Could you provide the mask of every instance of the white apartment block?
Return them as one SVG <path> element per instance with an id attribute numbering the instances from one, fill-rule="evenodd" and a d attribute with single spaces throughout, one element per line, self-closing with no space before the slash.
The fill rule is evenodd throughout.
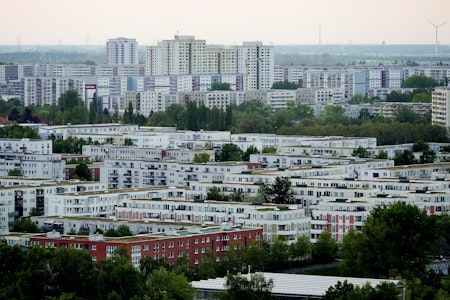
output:
<path id="1" fill-rule="evenodd" d="M 266 105 L 276 110 L 283 108 L 288 108 L 288 102 L 295 103 L 296 99 L 296 90 L 287 90 L 265 89 L 260 89 L 258 90 L 254 90 L 246 91 L 245 94 L 246 101 L 251 100 L 255 100 L 255 99 L 260 101 Z"/>
<path id="2" fill-rule="evenodd" d="M 144 160 L 134 159 L 106 159 L 100 173 L 100 182 L 107 183 L 109 189 L 117 189 L 138 187 L 145 186 L 183 186 L 188 187 L 198 181 L 203 181 L 210 182 L 223 180 L 226 173 L 233 172 L 239 172 L 247 170 L 248 166 L 242 163 L 210 164 L 179 163 L 175 162 L 154 160 L 148 159 Z"/>
<path id="3" fill-rule="evenodd" d="M 173 40 L 163 40 L 156 46 L 147 47 L 146 60 L 146 75 L 177 75 L 200 74 L 205 74 L 206 68 L 206 40 L 196 40 L 194 36 L 186 36 L 176 35 Z"/>
<path id="4" fill-rule="evenodd" d="M 408 102 L 377 102 L 372 105 L 373 109 L 373 114 L 378 116 L 382 116 L 386 118 L 394 118 L 396 113 L 397 109 L 401 107 L 406 107 L 422 116 L 426 113 L 430 112 L 432 104 L 430 103 Z"/>
<path id="5" fill-rule="evenodd" d="M 0 152 L 0 176 L 6 176 L 10 170 L 17 169 L 21 170 L 23 176 L 35 178 L 62 179 L 64 178 L 64 172 L 65 162 L 61 160 L 61 154 L 34 154 L 20 153 Z"/>
<path id="6" fill-rule="evenodd" d="M 138 64 L 138 44 L 136 39 L 131 39 L 120 37 L 115 39 L 109 39 L 106 45 L 106 60 L 107 64 L 115 65 L 116 64 L 126 64 L 124 65 Z"/>
<path id="7" fill-rule="evenodd" d="M 17 152 L 22 153 L 43 154 L 52 154 L 52 141 L 48 140 L 31 140 L 28 138 L 24 138 L 22 139 L 0 139 L 0 152 Z"/>
<path id="8" fill-rule="evenodd" d="M 61 154 L 52 154 L 52 141 L 48 140 L 31 140 L 27 138 L 23 139 L 0 139 L 0 176 L 6 176 L 8 172 L 15 169 L 19 169 L 24 176 L 30 177 L 63 179 L 63 171 L 65 163 L 61 159 Z"/>
<path id="9" fill-rule="evenodd" d="M 85 145 L 82 150 L 83 154 L 87 156 L 93 161 L 97 160 L 114 159 L 149 159 L 172 160 L 178 162 L 192 162 L 196 154 L 202 153 L 206 153 L 210 155 L 210 161 L 214 161 L 215 155 L 214 150 L 204 150 L 176 149 L 150 148 L 123 146 L 101 145 Z"/>
<path id="10" fill-rule="evenodd" d="M 274 52 L 273 46 L 266 46 L 259 42 L 246 42 L 241 46 L 226 47 L 217 45 L 207 46 L 205 40 L 198 40 L 193 36 L 182 36 L 176 35 L 173 40 L 163 40 L 156 46 L 147 47 L 146 62 L 146 75 L 176 75 L 209 74 L 243 74 L 245 79 L 242 87 L 236 88 L 236 90 L 246 90 L 267 89 L 271 88 L 273 82 Z"/>
<path id="11" fill-rule="evenodd" d="M 116 216 L 117 220 L 160 222 L 179 222 L 197 224 L 215 224 L 220 225 L 225 223 L 255 228 L 263 228 L 264 239 L 269 242 L 273 241 L 282 236 L 289 243 L 295 242 L 297 238 L 302 235 L 309 235 L 310 222 L 310 218 L 305 216 L 304 211 L 293 206 L 289 207 L 287 206 L 279 207 L 271 204 L 257 205 L 241 202 L 225 202 L 206 200 L 187 201 L 175 200 L 168 200 L 164 199 L 124 199 L 121 205 L 117 206 L 116 211 Z"/>
<path id="12" fill-rule="evenodd" d="M 396 92 L 402 94 L 406 93 L 410 93 L 415 89 L 409 88 L 378 88 L 376 89 L 369 89 L 367 92 L 367 96 L 370 98 L 378 97 L 379 98 L 382 100 L 385 100 L 389 94 L 395 91 Z"/>
<path id="13" fill-rule="evenodd" d="M 265 46 L 260 42 L 244 42 L 242 46 L 237 46 L 238 60 L 238 74 L 245 74 L 246 77 L 244 91 L 253 90 L 270 89 L 274 81 L 273 79 L 274 59 L 274 46 Z"/>
<path id="14" fill-rule="evenodd" d="M 159 222 L 159 223 L 144 221 L 139 221 L 129 222 L 126 220 L 116 220 L 118 219 L 78 216 L 35 216 L 30 219 L 37 224 L 39 228 L 41 228 L 45 231 L 52 231 L 53 225 L 56 224 L 62 224 L 61 233 L 66 235 L 74 232 L 88 235 L 89 234 L 93 234 L 98 228 L 104 232 L 110 229 L 116 229 L 121 225 L 127 226 L 133 234 L 152 233 L 159 233 L 170 232 L 170 230 L 179 230 L 186 229 L 186 223 L 165 223 Z M 1 207 L 0 209 L 0 216 L 1 214 Z"/>
<path id="15" fill-rule="evenodd" d="M 115 191 L 105 189 L 99 190 L 92 190 L 84 189 L 71 192 L 62 193 L 49 197 L 45 215 L 53 216 L 84 217 L 112 217 L 116 214 L 115 210 L 117 205 L 120 205 L 123 200 L 129 199 L 152 198 L 179 199 L 184 200 L 184 189 L 180 188 L 141 188 L 113 190 Z"/>
<path id="16" fill-rule="evenodd" d="M 25 77 L 21 79 L 23 83 L 23 93 L 21 100 L 24 106 L 32 106 L 30 105 L 40 106 L 56 104 L 61 95 L 69 90 L 73 90 L 77 91 L 80 97 L 84 99 L 85 90 L 84 81 L 82 78 L 77 79 L 75 78 L 70 78 L 40 77 Z"/>
<path id="17" fill-rule="evenodd" d="M 41 139 L 46 139 L 53 134 L 57 138 L 61 138 L 65 139 L 69 136 L 76 136 L 81 134 L 92 135 L 90 134 L 113 135 L 123 134 L 126 132 L 131 132 L 139 130 L 139 125 L 134 125 L 114 123 L 106 123 L 104 124 L 92 124 L 70 125 L 41 126 L 38 133 Z"/>
<path id="18" fill-rule="evenodd" d="M 372 209 L 378 206 L 384 205 L 389 206 L 397 203 L 401 203 L 414 205 L 432 215 L 438 215 L 447 214 L 450 210 L 450 196 L 445 187 L 440 187 L 442 191 L 430 191 L 427 186 L 422 189 L 397 191 L 394 195 L 392 190 L 385 190 L 384 193 L 379 193 L 375 196 L 363 198 L 365 199 L 353 198 L 338 198 L 331 200 L 321 201 L 311 212 L 311 241 L 315 242 L 323 230 L 328 230 L 336 241 L 341 242 L 348 231 L 352 229 L 357 231 L 361 230 Z M 422 183 L 426 185 L 426 181 Z"/>
<path id="19" fill-rule="evenodd" d="M 202 92 L 198 91 L 191 92 L 179 92 L 177 95 L 179 104 L 185 104 L 189 101 L 194 101 L 198 103 L 198 104 L 202 104 L 211 109 L 215 107 L 224 110 L 230 105 L 238 105 L 242 104 L 245 100 L 245 92 L 237 91 L 206 91 Z M 222 82 L 226 81 L 225 74 L 222 78 Z M 232 81 L 234 79 L 229 79 Z"/>
<path id="20" fill-rule="evenodd" d="M 236 102 L 236 96 L 237 92 L 233 91 L 211 91 L 207 92 L 194 92 L 178 93 L 179 104 L 186 104 L 190 101 L 196 102 L 199 106 L 202 105 L 210 109 L 217 108 L 224 111 L 233 103 L 234 105 Z"/>
<path id="21" fill-rule="evenodd" d="M 445 82 L 445 78 L 446 78 L 450 77 L 450 68 L 447 66 L 426 66 L 422 67 L 409 68 L 408 72 L 409 76 L 418 75 L 422 75 L 426 76 L 431 77 L 437 81 L 439 83 Z"/>
<path id="22" fill-rule="evenodd" d="M 354 95 L 359 94 L 365 95 L 367 92 L 367 75 L 365 70 L 351 69 L 305 69 L 303 76 L 303 88 L 343 88 L 345 92 L 344 96 L 347 99 L 351 99 Z"/>
<path id="23" fill-rule="evenodd" d="M 122 105 L 120 110 L 128 109 L 129 102 L 130 104 L 131 102 L 136 113 L 139 113 L 145 116 L 151 116 L 155 112 L 165 111 L 170 105 L 176 103 L 176 97 L 171 97 L 170 95 L 164 94 L 160 92 L 144 91 L 126 91 L 123 97 L 124 101 L 123 107 Z"/>
<path id="24" fill-rule="evenodd" d="M 439 125 L 447 127 L 450 126 L 450 87 L 436 87 L 432 94 L 432 125 Z"/>
<path id="25" fill-rule="evenodd" d="M 283 82 L 285 81 L 294 83 L 298 84 L 302 87 L 303 81 L 303 75 L 304 67 L 298 66 L 274 66 L 274 82 Z"/>
<path id="26" fill-rule="evenodd" d="M 66 193 L 72 193 L 86 190 L 87 191 L 103 191 L 106 187 L 106 185 L 98 182 L 81 182 L 77 180 L 69 181 L 51 181 L 16 179 L 12 177 L 7 178 L 2 178 L 2 183 L 4 186 L 0 187 L 0 207 L 5 207 L 8 215 L 8 222 L 10 226 L 17 218 L 28 217 L 32 209 L 34 208 L 44 214 L 48 214 L 49 210 L 49 204 L 55 195 Z M 7 184 L 12 183 L 13 185 Z M 20 185 L 15 184 L 20 183 Z"/>
<path id="27" fill-rule="evenodd" d="M 2 232 L 2 230 L 7 230 L 5 229 L 9 228 L 9 213 L 8 208 L 5 204 L 1 203 L 0 204 L 0 232 Z"/>
<path id="28" fill-rule="evenodd" d="M 311 104 L 309 105 L 320 104 L 324 105 L 328 104 L 341 102 L 345 97 L 345 90 L 342 88 L 301 88 L 296 90 L 296 103 L 301 104 Z"/>

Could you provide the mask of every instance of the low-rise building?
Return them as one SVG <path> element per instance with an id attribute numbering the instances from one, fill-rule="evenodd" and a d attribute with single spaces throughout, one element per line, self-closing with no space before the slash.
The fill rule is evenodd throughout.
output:
<path id="1" fill-rule="evenodd" d="M 165 258 L 168 263 L 173 265 L 179 257 L 186 255 L 193 263 L 195 267 L 197 267 L 206 251 L 206 249 L 211 249 L 217 262 L 220 262 L 223 252 L 233 247 L 236 251 L 239 247 L 246 249 L 255 241 L 262 239 L 262 229 L 258 228 L 253 229 L 230 227 L 232 226 L 218 227 L 201 227 L 189 228 L 186 230 L 178 230 L 168 231 L 158 234 L 146 234 L 126 237 L 112 238 L 105 237 L 99 234 L 94 234 L 87 236 L 66 236 L 54 231 L 43 234 L 33 235 L 29 237 L 29 246 L 39 245 L 45 248 L 54 248 L 71 247 L 82 250 L 83 249 L 89 251 L 93 261 L 98 261 L 107 259 L 113 255 L 114 251 L 120 247 L 126 249 L 131 258 L 131 263 L 138 269 L 140 260 L 148 256 L 154 259 Z"/>

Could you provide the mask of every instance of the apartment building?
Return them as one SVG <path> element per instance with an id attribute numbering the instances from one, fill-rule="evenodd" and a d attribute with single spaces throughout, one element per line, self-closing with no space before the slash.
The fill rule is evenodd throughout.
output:
<path id="1" fill-rule="evenodd" d="M 192 92 L 178 93 L 178 102 L 185 105 L 191 101 L 197 103 L 198 107 L 202 105 L 210 109 L 217 108 L 224 111 L 232 104 L 236 104 L 237 100 L 238 92 L 232 91 L 210 91 L 208 92 Z"/>
<path id="2" fill-rule="evenodd" d="M 48 214 L 49 204 L 53 196 L 63 193 L 73 193 L 84 190 L 89 191 L 98 191 L 106 189 L 106 185 L 98 182 L 81 182 L 77 180 L 69 181 L 59 181 L 22 179 L 10 177 L 8 178 L 4 177 L 1 181 L 0 194 L 0 203 L 6 211 L 8 215 L 8 226 L 13 224 L 19 218 L 30 216 L 30 213 L 33 208 L 44 214 Z"/>
<path id="3" fill-rule="evenodd" d="M 109 190 L 105 188 L 102 190 L 94 190 L 85 188 L 81 188 L 76 191 L 62 193 L 49 197 L 47 206 L 46 215 L 53 216 L 84 217 L 110 217 L 116 214 L 115 210 L 117 205 L 120 205 L 121 201 L 126 199 L 147 198 L 184 199 L 185 192 L 184 188 L 150 187 L 136 187 L 127 189 Z"/>
<path id="4" fill-rule="evenodd" d="M 264 45 L 260 42 L 244 42 L 242 46 L 225 47 L 217 45 L 207 46 L 205 40 L 198 40 L 193 36 L 186 36 L 176 35 L 173 40 L 163 40 L 156 46 L 147 47 L 146 62 L 146 75 L 179 75 L 202 74 L 244 74 L 243 90 L 268 89 L 272 87 L 273 80 L 274 56 L 273 47 Z"/>
<path id="5" fill-rule="evenodd" d="M 430 103 L 408 102 L 410 103 L 404 102 L 377 102 L 372 105 L 373 109 L 373 114 L 379 116 L 387 118 L 395 118 L 396 113 L 397 109 L 401 107 L 405 107 L 413 111 L 422 116 L 426 113 L 431 111 L 432 104 Z"/>
<path id="6" fill-rule="evenodd" d="M 296 103 L 301 104 L 307 104 L 311 105 L 318 104 L 326 105 L 327 104 L 338 103 L 345 99 L 345 92 L 343 88 L 302 88 L 296 90 Z"/>
<path id="7" fill-rule="evenodd" d="M 138 64 L 138 44 L 136 39 L 131 39 L 120 37 L 115 39 L 108 39 L 106 46 L 106 60 L 107 64 L 123 64 L 127 65 Z"/>
<path id="8" fill-rule="evenodd" d="M 54 135 L 57 138 L 61 138 L 65 139 L 69 136 L 76 136 L 81 134 L 92 135 L 99 135 L 97 134 L 106 135 L 121 135 L 126 132 L 135 131 L 139 130 L 139 125 L 126 124 L 112 123 L 105 123 L 103 124 L 94 124 L 66 125 L 44 126 L 39 127 L 38 133 L 42 140 L 46 140 L 50 135 Z"/>
<path id="9" fill-rule="evenodd" d="M 439 125 L 447 127 L 450 126 L 450 87 L 436 87 L 432 94 L 432 125 Z"/>
<path id="10" fill-rule="evenodd" d="M 283 108 L 288 108 L 288 102 L 295 103 L 296 99 L 296 90 L 284 90 L 260 89 L 258 90 L 246 91 L 245 96 L 246 101 L 253 100 L 258 100 L 270 107 L 276 110 Z"/>
<path id="11" fill-rule="evenodd" d="M 274 68 L 274 82 L 283 82 L 285 81 L 295 83 L 301 86 L 303 85 L 303 74 L 305 67 L 299 66 L 279 66 L 275 65 Z"/>
<path id="12" fill-rule="evenodd" d="M 62 95 L 69 90 L 73 90 L 77 91 L 81 98 L 85 93 L 85 86 L 83 78 L 55 77 L 24 77 L 19 80 L 21 80 L 24 92 L 19 95 L 22 103 L 26 106 L 32 106 L 30 105 L 40 106 L 56 104 L 61 95 Z"/>
<path id="13" fill-rule="evenodd" d="M 153 113 L 158 112 L 164 111 L 172 104 L 177 104 L 177 99 L 161 92 L 149 91 L 128 91 L 123 95 L 124 103 L 120 105 L 120 109 L 124 110 L 128 108 L 129 103 L 131 103 L 135 112 L 147 117 L 152 115 Z"/>
<path id="14" fill-rule="evenodd" d="M 116 207 L 116 218 L 122 220 L 135 221 L 142 220 L 150 222 L 179 222 L 195 224 L 227 224 L 242 226 L 252 228 L 262 228 L 265 241 L 271 242 L 281 237 L 289 243 L 295 242 L 300 235 L 309 235 L 309 217 L 305 216 L 304 210 L 296 207 L 280 206 L 270 204 L 258 205 L 241 202 L 227 202 L 207 200 L 184 201 L 178 200 L 173 201 L 162 199 L 124 199 L 121 204 Z"/>
<path id="15" fill-rule="evenodd" d="M 247 164 L 241 163 L 204 164 L 182 163 L 167 161 L 140 159 L 106 159 L 102 168 L 100 181 L 108 184 L 108 189 L 115 189 L 130 188 L 144 186 L 182 186 L 189 187 L 193 183 L 200 181 L 214 181 L 223 180 L 225 173 L 232 172 L 240 172 L 248 169 Z"/>
<path id="16" fill-rule="evenodd" d="M 160 148 L 119 146 L 105 145 L 85 145 L 82 150 L 83 154 L 87 156 L 93 161 L 98 160 L 102 161 L 106 159 L 126 159 L 133 158 L 137 159 L 164 160 L 168 160 L 186 163 L 193 162 L 195 154 L 206 153 L 210 156 L 210 162 L 215 161 L 215 150 L 208 150 L 200 149 L 202 150 L 188 149 L 176 149 Z"/>
<path id="17" fill-rule="evenodd" d="M 197 227 L 171 232 L 167 231 L 163 234 L 149 234 L 118 238 L 109 238 L 97 234 L 86 236 L 66 236 L 62 235 L 58 232 L 49 232 L 46 234 L 30 235 L 27 242 L 29 246 L 33 246 L 38 245 L 44 248 L 51 248 L 72 247 L 76 249 L 84 249 L 89 251 L 93 261 L 98 261 L 110 258 L 116 249 L 120 247 L 125 248 L 130 256 L 130 261 L 137 269 L 142 258 L 149 256 L 154 259 L 166 259 L 167 263 L 174 265 L 179 257 L 186 255 L 193 263 L 196 268 L 199 264 L 204 254 L 208 248 L 213 251 L 216 262 L 220 262 L 223 252 L 233 247 L 236 251 L 240 246 L 244 252 L 253 242 L 261 239 L 263 229 L 223 227 L 212 227 L 204 228 Z"/>

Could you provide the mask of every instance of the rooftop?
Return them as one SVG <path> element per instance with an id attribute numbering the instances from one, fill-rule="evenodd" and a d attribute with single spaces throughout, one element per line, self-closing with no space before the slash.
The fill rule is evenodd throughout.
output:
<path id="1" fill-rule="evenodd" d="M 374 287 L 383 282 L 392 282 L 399 288 L 403 288 L 404 286 L 403 282 L 396 280 L 390 280 L 367 278 L 343 277 L 328 276 L 306 275 L 275 273 L 262 273 L 262 274 L 266 280 L 272 279 L 274 284 L 272 291 L 272 294 L 279 296 L 300 296 L 320 297 L 325 294 L 329 287 L 334 286 L 338 281 L 343 282 L 346 280 L 350 283 L 356 286 L 362 286 L 367 283 Z M 208 291 L 221 291 L 225 290 L 226 277 L 222 278 L 218 278 L 198 281 L 193 281 L 192 284 L 197 290 Z M 250 279 L 250 274 L 243 274 L 246 278 Z"/>

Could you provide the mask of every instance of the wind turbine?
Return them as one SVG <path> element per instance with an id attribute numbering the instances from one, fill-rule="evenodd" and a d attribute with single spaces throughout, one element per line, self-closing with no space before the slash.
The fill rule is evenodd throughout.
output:
<path id="1" fill-rule="evenodd" d="M 434 26 L 435 28 L 435 51 L 436 61 L 438 57 L 438 29 L 442 26 L 448 23 L 446 22 L 442 23 L 438 25 L 437 25 L 432 22 L 428 20 L 430 24 Z"/>

